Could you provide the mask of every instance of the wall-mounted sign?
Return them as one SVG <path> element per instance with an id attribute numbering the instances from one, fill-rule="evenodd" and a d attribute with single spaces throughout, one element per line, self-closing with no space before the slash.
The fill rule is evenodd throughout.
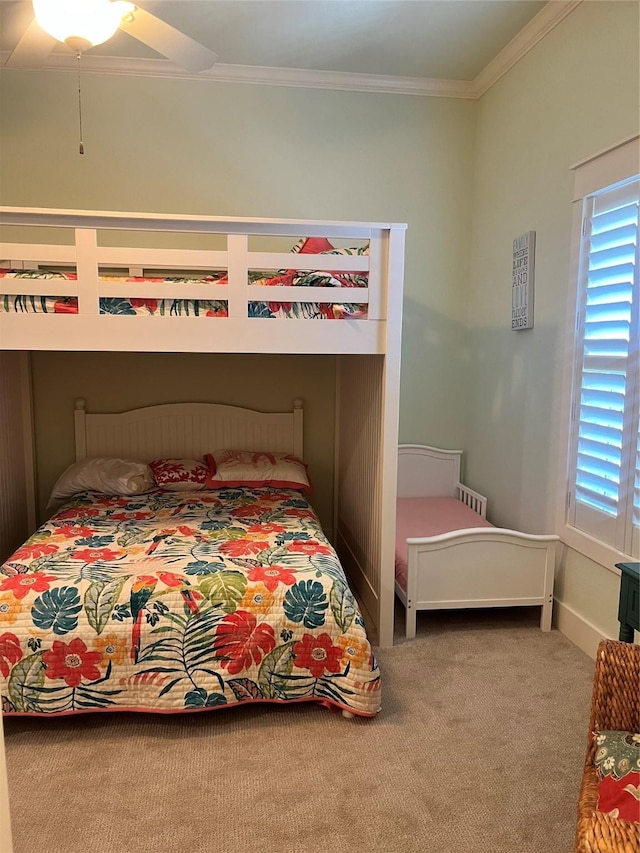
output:
<path id="1" fill-rule="evenodd" d="M 520 330 L 532 328 L 534 324 L 534 272 L 536 231 L 530 231 L 518 237 L 513 242 L 512 283 L 512 330 Z"/>

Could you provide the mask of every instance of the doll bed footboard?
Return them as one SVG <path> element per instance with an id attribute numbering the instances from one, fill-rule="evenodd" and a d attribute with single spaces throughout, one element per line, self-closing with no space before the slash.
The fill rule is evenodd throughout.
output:
<path id="1" fill-rule="evenodd" d="M 556 536 L 527 534 L 504 528 L 482 528 L 460 530 L 429 537 L 407 539 L 408 551 L 406 588 L 396 581 L 396 592 L 406 608 L 406 637 L 415 637 L 417 610 L 423 610 L 528 606 L 540 605 L 542 609 L 540 626 L 543 631 L 550 631 L 551 623 Z"/>

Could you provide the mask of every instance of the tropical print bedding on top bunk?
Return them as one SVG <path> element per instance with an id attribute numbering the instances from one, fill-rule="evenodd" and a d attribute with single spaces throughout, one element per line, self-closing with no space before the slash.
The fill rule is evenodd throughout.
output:
<path id="1" fill-rule="evenodd" d="M 227 316 L 227 302 L 222 300 L 152 299 L 132 297 L 128 298 L 100 298 L 99 302 L 100 314 L 108 314 L 133 315 L 138 314 L 184 316 Z M 78 314 L 78 299 L 74 296 L 54 296 L 8 295 L 0 296 L 0 310 L 9 313 L 33 313 Z M 164 283 L 187 284 L 225 284 L 227 279 L 220 275 L 202 276 L 200 279 L 180 277 L 142 277 L 103 275 L 101 281 L 119 283 L 124 282 L 131 283 L 133 290 L 137 284 Z M 33 280 L 64 280 L 75 281 L 78 276 L 74 273 L 65 273 L 43 270 L 0 270 L 0 279 Z M 16 281 L 16 290 L 20 286 Z"/>
<path id="2" fill-rule="evenodd" d="M 228 317 L 227 300 L 159 298 L 137 298 L 133 296 L 125 298 L 103 297 L 99 299 L 100 314 L 215 317 Z M 248 317 L 322 319 L 367 318 L 367 304 L 347 303 L 280 302 L 282 301 L 249 301 Z M 249 270 L 247 283 L 259 287 L 293 286 L 298 287 L 368 287 L 368 273 L 323 272 L 299 270 L 282 270 L 271 272 Z M 42 296 L 0 294 L 0 311 L 8 313 L 33 313 L 78 314 L 78 299 L 74 296 Z M 101 282 L 131 283 L 133 293 L 136 285 L 158 283 L 197 285 L 217 284 L 227 285 L 227 272 L 217 272 L 197 277 L 102 275 Z M 0 269 L 0 279 L 15 279 L 17 291 L 21 280 L 77 280 L 77 273 L 46 270 L 16 270 Z M 365 254 L 366 248 L 332 249 L 322 254 Z"/>
<path id="3" fill-rule="evenodd" d="M 265 487 L 189 492 L 153 492 L 128 498 L 84 493 L 69 501 L 0 567 L 0 688 L 4 713 L 23 715 L 57 715 L 98 710 L 191 711 L 250 702 L 316 702 L 369 717 L 379 711 L 380 677 L 360 613 L 333 548 L 323 534 L 316 514 L 300 491 Z"/>

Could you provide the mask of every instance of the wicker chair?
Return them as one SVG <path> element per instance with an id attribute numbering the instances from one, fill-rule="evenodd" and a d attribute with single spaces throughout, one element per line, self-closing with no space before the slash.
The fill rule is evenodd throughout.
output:
<path id="1" fill-rule="evenodd" d="M 640 849 L 640 824 L 616 819 L 596 810 L 598 782 L 594 761 L 596 746 L 591 736 L 592 731 L 605 730 L 640 731 L 640 646 L 613 640 L 603 640 L 598 647 L 592 696 L 588 744 L 578 807 L 577 826 L 574 853 L 638 853 Z"/>

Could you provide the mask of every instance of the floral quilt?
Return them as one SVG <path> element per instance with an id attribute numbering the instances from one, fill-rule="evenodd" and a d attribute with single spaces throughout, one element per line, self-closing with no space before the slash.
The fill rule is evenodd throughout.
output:
<path id="1" fill-rule="evenodd" d="M 0 688 L 4 713 L 54 715 L 100 710 L 187 711 L 260 701 L 285 702 L 312 701 L 371 717 L 380 709 L 380 676 L 358 608 L 337 557 L 307 500 L 296 490 L 242 488 L 199 492 L 156 492 L 134 497 L 115 497 L 85 493 L 66 504 L 0 567 Z"/>
<path id="2" fill-rule="evenodd" d="M 198 316 L 211 317 L 228 316 L 227 300 L 207 300 L 148 298 L 132 298 L 104 297 L 99 299 L 99 309 L 101 314 L 177 316 Z M 8 313 L 31 313 L 78 314 L 78 299 L 74 296 L 58 296 L 8 295 L 0 296 L 0 311 Z M 131 282 L 134 292 L 136 284 L 163 283 L 192 284 L 205 284 L 226 283 L 226 276 L 221 273 L 196 278 L 174 277 L 142 277 L 103 275 L 101 281 L 114 282 Z M 77 280 L 77 274 L 56 272 L 45 270 L 0 270 L 0 278 L 22 280 Z M 16 289 L 20 289 L 17 282 Z"/>
<path id="3" fill-rule="evenodd" d="M 100 314 L 168 316 L 228 317 L 228 305 L 226 300 L 158 298 L 137 298 L 132 297 L 100 297 L 99 302 Z M 367 305 L 300 302 L 253 301 L 249 303 L 248 316 L 262 318 L 340 319 L 366 317 Z M 257 271 L 249 271 L 249 281 L 252 285 L 268 287 L 282 286 L 333 287 L 365 287 L 368 275 L 295 271 L 284 271 L 278 275 Z M 21 313 L 78 314 L 78 300 L 76 296 L 55 296 L 11 295 L 0 295 L 0 312 Z M 103 275 L 101 280 L 112 282 L 131 282 L 133 292 L 136 284 L 162 283 L 193 284 L 227 284 L 227 275 L 221 272 L 196 278 L 173 277 L 140 277 Z M 20 280 L 77 280 L 77 274 L 43 270 L 0 270 L 0 278 L 16 280 L 16 291 Z"/>
<path id="4" fill-rule="evenodd" d="M 320 303 L 264 301 L 266 302 L 250 302 L 249 307 L 250 316 L 269 318 L 284 318 L 296 317 L 306 319 L 320 319 L 367 318 L 367 304 L 347 303 L 335 304 L 331 302 Z M 368 283 L 368 273 L 317 272 L 289 270 L 275 276 L 264 273 L 250 273 L 251 284 L 263 287 L 291 286 L 302 287 L 344 287 L 359 288 L 366 287 Z"/>

